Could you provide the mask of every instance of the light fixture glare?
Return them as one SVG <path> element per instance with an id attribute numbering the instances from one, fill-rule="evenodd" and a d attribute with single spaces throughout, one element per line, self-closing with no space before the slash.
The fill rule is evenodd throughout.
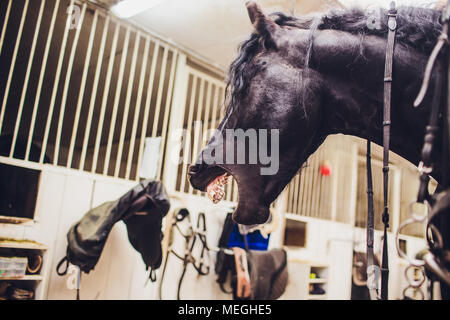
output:
<path id="1" fill-rule="evenodd" d="M 111 6 L 111 11 L 117 16 L 121 18 L 129 18 L 158 5 L 166 0 L 123 0 L 118 3 L 112 7 Z"/>

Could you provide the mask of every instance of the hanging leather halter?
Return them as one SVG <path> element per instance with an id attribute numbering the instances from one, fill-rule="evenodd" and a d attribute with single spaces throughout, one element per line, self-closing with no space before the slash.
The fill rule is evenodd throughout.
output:
<path id="1" fill-rule="evenodd" d="M 208 275 L 210 270 L 209 263 L 210 258 L 209 253 L 210 250 L 207 243 L 206 234 L 207 231 L 206 226 L 206 218 L 203 212 L 199 212 L 197 219 L 197 225 L 196 229 L 192 224 L 189 211 L 185 208 L 181 208 L 174 212 L 172 217 L 172 224 L 171 229 L 175 228 L 185 241 L 185 249 L 184 256 L 180 255 L 173 248 L 171 243 L 165 257 L 164 265 L 159 286 L 159 298 L 161 301 L 162 295 L 162 287 L 168 263 L 169 254 L 171 254 L 183 262 L 183 270 L 178 282 L 177 295 L 177 300 L 180 300 L 181 288 L 184 277 L 185 276 L 188 264 L 191 264 L 200 276 Z M 197 238 L 198 238 L 201 244 L 200 256 L 194 257 L 193 253 Z M 182 231 L 179 224 L 187 219 L 187 232 Z"/>
<path id="2" fill-rule="evenodd" d="M 432 273 L 441 283 L 441 292 L 443 299 L 449 299 L 450 275 L 448 268 L 450 256 L 448 233 L 450 229 L 448 216 L 450 211 L 449 174 L 448 164 L 450 157 L 450 130 L 450 73 L 449 36 L 450 4 L 448 0 L 441 17 L 442 31 L 427 63 L 421 89 L 413 106 L 418 107 L 423 101 L 429 87 L 433 71 L 435 70 L 435 82 L 429 122 L 427 126 L 419 165 L 420 179 L 419 189 L 416 202 L 421 203 L 427 202 L 430 206 L 431 210 L 428 216 L 426 237 L 429 249 L 421 258 L 428 274 Z M 432 158 L 432 153 L 436 143 L 436 138 L 439 133 L 443 135 L 442 144 L 442 160 L 443 166 L 441 174 L 442 177 L 438 187 L 433 195 L 429 195 L 428 188 L 430 175 L 433 171 L 434 162 Z M 436 63 L 439 58 L 444 59 L 440 69 Z M 446 287 L 443 292 L 442 287 Z"/>
<path id="3" fill-rule="evenodd" d="M 375 286 L 369 286 L 369 290 L 371 299 L 376 299 L 380 298 L 384 300 L 388 299 L 388 280 L 389 276 L 388 259 L 388 251 L 387 230 L 389 226 L 388 186 L 389 182 L 389 159 L 390 139 L 391 111 L 392 75 L 395 37 L 397 26 L 397 11 L 395 7 L 395 2 L 391 2 L 390 9 L 388 12 L 388 36 L 386 50 L 384 77 L 384 97 L 383 101 L 384 105 L 383 118 L 383 189 L 384 207 L 382 217 L 382 221 L 384 225 L 383 248 L 381 270 L 381 292 L 379 298 Z M 374 242 L 374 219 L 373 188 L 371 162 L 371 151 L 370 142 L 368 139 L 366 156 L 367 162 L 367 180 L 368 208 L 367 231 L 367 250 L 368 272 L 368 279 L 375 279 L 374 256 L 373 246 Z"/>

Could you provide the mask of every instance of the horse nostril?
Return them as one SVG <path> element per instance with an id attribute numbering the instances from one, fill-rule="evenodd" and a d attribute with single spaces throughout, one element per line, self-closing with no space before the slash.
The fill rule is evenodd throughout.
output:
<path id="1" fill-rule="evenodd" d="M 196 165 L 190 165 L 188 169 L 188 173 L 189 175 L 193 175 L 197 174 L 200 170 L 202 166 L 198 164 L 194 164 Z"/>
<path id="2" fill-rule="evenodd" d="M 198 171 L 198 167 L 197 169 L 196 167 L 191 165 L 190 167 L 189 165 L 188 171 L 188 175 L 192 175 L 196 173 Z"/>

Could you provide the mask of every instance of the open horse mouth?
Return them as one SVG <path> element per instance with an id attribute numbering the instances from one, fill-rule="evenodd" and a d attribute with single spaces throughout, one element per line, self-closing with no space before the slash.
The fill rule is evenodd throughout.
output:
<path id="1" fill-rule="evenodd" d="M 225 195 L 225 185 L 230 182 L 233 178 L 232 174 L 224 168 L 217 165 L 209 167 L 201 171 L 199 165 L 189 166 L 188 174 L 189 180 L 191 184 L 194 188 L 207 193 L 209 199 L 215 204 L 219 203 L 223 199 Z"/>
<path id="2" fill-rule="evenodd" d="M 270 213 L 269 204 L 266 203 L 261 195 L 262 191 L 259 184 L 255 183 L 254 179 L 248 175 L 248 168 L 235 167 L 230 168 L 226 165 L 215 164 L 210 166 L 204 163 L 191 165 L 188 170 L 188 179 L 192 186 L 196 189 L 207 193 L 210 200 L 215 204 L 219 203 L 225 196 L 225 185 L 232 182 L 233 178 L 236 181 L 238 190 L 238 202 L 233 215 L 233 220 L 238 223 L 244 225 L 252 225 L 265 223 L 269 218 Z"/>

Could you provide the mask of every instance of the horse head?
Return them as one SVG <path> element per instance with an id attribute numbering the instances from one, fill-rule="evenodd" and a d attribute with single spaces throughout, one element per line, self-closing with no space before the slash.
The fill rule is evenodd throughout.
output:
<path id="1" fill-rule="evenodd" d="M 294 57 L 299 55 L 292 51 L 289 33 L 299 31 L 282 29 L 254 3 L 247 3 L 248 14 L 256 32 L 242 46 L 240 55 L 231 66 L 229 78 L 231 90 L 230 103 L 216 133 L 199 156 L 195 165 L 191 166 L 189 172 L 190 182 L 194 188 L 204 191 L 216 178 L 226 174 L 230 175 L 237 181 L 239 202 L 233 216 L 234 220 L 243 224 L 264 223 L 268 218 L 270 205 L 296 173 L 306 158 L 321 142 L 318 122 L 321 121 L 320 95 L 321 85 L 319 80 L 310 75 L 308 84 L 302 83 L 303 63 Z M 244 149 L 238 145 L 243 141 L 240 137 L 248 139 Z M 270 155 L 271 164 L 264 161 Z M 246 159 L 239 162 L 239 155 Z M 281 151 L 284 157 L 278 157 Z"/>
<path id="2" fill-rule="evenodd" d="M 266 15 L 255 2 L 247 2 L 246 7 L 255 32 L 241 46 L 239 54 L 229 69 L 227 110 L 216 132 L 199 155 L 195 164 L 191 166 L 188 173 L 190 182 L 195 189 L 208 192 L 213 201 L 219 201 L 223 195 L 222 185 L 230 175 L 236 180 L 238 187 L 238 204 L 233 215 L 235 221 L 242 224 L 264 223 L 269 218 L 269 207 L 298 171 L 306 160 L 320 145 L 329 134 L 341 133 L 358 136 L 382 145 L 383 93 L 383 75 L 387 30 L 387 15 L 384 11 L 378 26 L 371 27 L 372 18 L 361 11 L 352 10 L 337 14 L 324 15 L 319 18 L 296 18 L 280 14 Z M 425 125 L 429 112 L 426 101 L 421 108 L 413 108 L 412 104 L 420 86 L 427 58 L 440 32 L 439 12 L 405 8 L 399 16 L 398 41 L 394 54 L 394 73 L 392 103 L 392 114 L 391 149 L 417 165 L 419 160 Z M 430 94 L 425 100 L 430 102 Z"/>

